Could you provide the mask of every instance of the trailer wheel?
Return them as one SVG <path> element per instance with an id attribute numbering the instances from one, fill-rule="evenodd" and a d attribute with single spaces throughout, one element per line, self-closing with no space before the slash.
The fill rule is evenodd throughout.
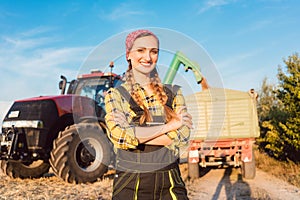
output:
<path id="1" fill-rule="evenodd" d="M 15 162 L 3 160 L 0 160 L 0 165 L 2 173 L 12 178 L 20 178 L 24 179 L 25 178 L 39 178 L 43 176 L 43 174 L 47 173 L 49 171 L 50 165 L 42 160 L 35 161 L 26 163 L 19 162 Z"/>
<path id="2" fill-rule="evenodd" d="M 189 163 L 188 161 L 188 174 L 191 179 L 196 179 L 200 177 L 199 168 L 200 170 L 199 163 Z"/>
<path id="3" fill-rule="evenodd" d="M 248 179 L 254 179 L 256 174 L 255 158 L 253 157 L 251 162 L 242 162 L 242 164 L 241 169 L 243 178 Z"/>
<path id="4" fill-rule="evenodd" d="M 102 129 L 98 124 L 86 123 L 79 123 L 66 128 L 64 131 L 60 132 L 58 138 L 54 141 L 53 145 L 53 149 L 51 152 L 50 164 L 53 169 L 54 173 L 65 181 L 71 183 L 80 183 L 93 182 L 100 178 L 107 172 L 108 166 L 111 163 L 112 147 L 107 137 L 104 133 Z"/>

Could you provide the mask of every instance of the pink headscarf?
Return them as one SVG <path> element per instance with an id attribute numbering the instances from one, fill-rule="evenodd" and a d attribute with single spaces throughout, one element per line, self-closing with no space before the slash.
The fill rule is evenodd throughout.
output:
<path id="1" fill-rule="evenodd" d="M 127 35 L 126 40 L 126 60 L 128 57 L 128 55 L 132 47 L 134 42 L 140 35 L 144 34 L 148 34 L 154 36 L 157 40 L 158 41 L 159 41 L 156 35 L 150 31 L 149 30 L 145 30 L 141 29 L 139 30 L 137 30 L 132 32 Z"/>

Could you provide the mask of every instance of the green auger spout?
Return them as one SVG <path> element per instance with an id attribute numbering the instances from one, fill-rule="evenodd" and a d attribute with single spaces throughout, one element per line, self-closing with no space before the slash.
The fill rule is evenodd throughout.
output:
<path id="1" fill-rule="evenodd" d="M 200 70 L 200 66 L 197 63 L 193 62 L 187 58 L 184 54 L 179 51 L 177 51 L 173 59 L 165 77 L 163 83 L 166 84 L 172 84 L 180 65 L 183 64 L 186 72 L 191 69 L 193 73 L 198 84 L 200 84 L 203 79 L 203 77 Z"/>

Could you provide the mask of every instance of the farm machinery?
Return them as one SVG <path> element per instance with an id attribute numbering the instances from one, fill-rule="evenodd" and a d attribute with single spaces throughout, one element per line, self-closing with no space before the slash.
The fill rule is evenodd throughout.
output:
<path id="1" fill-rule="evenodd" d="M 122 83 L 122 76 L 116 74 L 111 72 L 106 73 L 99 71 L 93 71 L 88 74 L 79 75 L 76 79 L 69 82 L 63 75 L 59 84 L 61 94 L 53 96 L 42 96 L 15 101 L 4 118 L 0 135 L 0 170 L 9 177 L 16 178 L 35 178 L 42 177 L 51 168 L 55 175 L 67 182 L 74 183 L 80 183 L 93 182 L 102 177 L 107 171 L 109 166 L 114 166 L 114 156 L 112 144 L 108 139 L 105 121 L 104 93 L 111 87 L 116 87 Z M 202 91 L 186 97 L 187 106 L 193 117 L 193 121 L 196 126 L 197 130 L 192 130 L 191 139 L 188 150 L 189 173 L 191 177 L 198 177 L 200 167 L 225 164 L 237 166 L 243 165 L 243 170 L 246 177 L 250 178 L 254 177 L 255 164 L 252 152 L 252 145 L 257 134 L 257 114 L 252 100 L 245 92 L 233 91 L 225 89 L 219 89 L 209 88 L 205 78 L 201 76 L 200 68 L 197 64 L 192 62 L 180 52 L 177 52 L 174 57 L 163 82 L 169 84 L 173 82 L 179 67 L 183 65 L 186 71 L 192 71 L 198 84 L 202 84 Z M 247 107 L 247 113 L 235 107 L 238 100 L 241 108 Z M 228 118 L 230 112 L 236 113 Z M 113 69 L 113 63 L 110 63 L 110 68 Z M 229 99 L 232 104 L 226 105 Z M 222 128 L 218 129 L 221 123 Z M 223 117 L 222 112 L 226 113 Z"/>
<path id="2" fill-rule="evenodd" d="M 55 174 L 68 182 L 82 183 L 95 181 L 102 176 L 113 162 L 112 147 L 106 135 L 106 128 L 104 120 L 105 113 L 104 106 L 104 92 L 110 88 L 116 86 L 121 83 L 121 76 L 111 73 L 105 73 L 98 71 L 94 71 L 89 74 L 80 75 L 77 79 L 70 82 L 67 90 L 67 80 L 63 75 L 59 84 L 61 91 L 61 95 L 53 96 L 44 96 L 20 100 L 14 102 L 4 119 L 2 126 L 2 133 L 0 136 L 0 168 L 4 174 L 14 178 L 34 178 L 39 177 L 48 172 L 50 166 Z"/>
<path id="3" fill-rule="evenodd" d="M 190 178 L 196 178 L 200 177 L 200 170 L 207 167 L 231 166 L 236 167 L 241 167 L 242 176 L 247 179 L 253 179 L 256 173 L 255 160 L 253 153 L 253 145 L 255 142 L 255 138 L 259 137 L 259 129 L 256 102 L 256 96 L 254 91 L 248 92 L 234 90 L 222 88 L 215 88 L 209 87 L 207 81 L 201 74 L 199 65 L 190 61 L 189 59 L 178 51 L 171 64 L 168 72 L 164 79 L 164 83 L 172 83 L 179 66 L 183 64 L 186 71 L 191 70 L 195 76 L 196 82 L 202 86 L 202 91 L 185 96 L 186 103 L 189 113 L 193 116 L 194 129 L 191 130 L 191 135 L 188 150 L 188 169 Z"/>

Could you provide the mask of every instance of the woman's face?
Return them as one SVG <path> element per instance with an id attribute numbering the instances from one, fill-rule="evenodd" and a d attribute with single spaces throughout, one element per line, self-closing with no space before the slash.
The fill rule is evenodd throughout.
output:
<path id="1" fill-rule="evenodd" d="M 158 43 L 157 39 L 153 36 L 149 35 L 151 36 L 146 36 L 138 38 L 134 41 L 133 45 L 128 55 L 128 59 L 132 60 L 131 61 L 132 69 L 137 72 L 147 75 L 149 75 L 151 71 L 155 68 L 158 58 L 159 49 L 158 48 Z"/>

